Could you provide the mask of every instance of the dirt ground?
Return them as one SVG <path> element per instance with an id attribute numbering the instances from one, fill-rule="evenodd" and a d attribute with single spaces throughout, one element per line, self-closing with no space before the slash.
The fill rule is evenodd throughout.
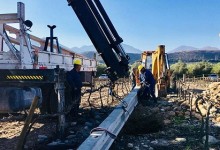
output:
<path id="1" fill-rule="evenodd" d="M 119 100 L 116 98 L 109 95 L 109 88 L 104 86 L 110 82 L 106 81 L 97 81 L 95 89 L 100 89 L 90 95 L 86 92 L 82 97 L 81 102 L 79 116 L 76 120 L 72 120 L 65 125 L 69 127 L 67 127 L 65 135 L 66 137 L 71 136 L 66 143 L 67 146 L 59 146 L 59 137 L 57 134 L 58 121 L 57 117 L 50 116 L 46 115 L 41 115 L 39 109 L 36 109 L 33 121 L 33 125 L 31 129 L 27 135 L 25 144 L 23 149 L 49 149 L 66 149 L 76 149 L 89 135 L 91 129 L 96 127 L 108 116 L 115 106 L 119 104 Z M 0 150 L 8 150 L 15 149 L 18 143 L 21 132 L 24 125 L 25 119 L 27 115 L 23 112 L 20 112 L 12 114 L 1 114 L 0 119 Z M 115 87 L 115 91 L 118 97 L 122 98 L 128 94 L 130 90 L 130 85 L 128 84 L 125 85 L 124 82 L 119 82 Z M 54 141 L 58 143 L 57 146 L 47 146 L 48 143 L 53 143 Z M 90 88 L 84 86 L 82 90 L 83 93 Z"/>
<path id="2" fill-rule="evenodd" d="M 191 150 L 198 149 L 203 149 L 204 145 L 201 134 L 201 121 L 198 114 L 194 112 L 192 119 L 189 115 L 189 106 L 185 105 L 184 100 L 179 98 L 176 94 L 171 94 L 166 98 L 162 98 L 158 99 L 158 104 L 150 103 L 146 106 L 139 104 L 127 123 L 115 141 L 110 149 L 114 150 L 129 149 L 140 150 L 144 149 L 148 150 L 179 149 Z M 97 91 L 91 94 L 89 99 L 89 94 L 83 94 L 79 117 L 76 121 L 72 121 L 67 127 L 65 141 L 59 140 L 59 136 L 57 134 L 57 117 L 39 117 L 35 122 L 26 138 L 24 149 L 76 149 L 89 135 L 89 133 L 93 128 L 98 126 L 108 115 L 119 102 L 116 98 L 109 97 L 109 89 L 105 86 L 101 91 Z M 19 136 L 23 127 L 26 115 L 23 112 L 18 114 L 5 114 L 1 115 L 0 126 L 0 149 L 15 149 L 18 142 Z M 215 141 L 208 146 L 214 150 L 220 149 L 220 126 L 218 120 L 219 113 L 216 108 L 215 117 L 216 120 L 211 120 L 209 132 L 210 138 L 214 138 Z M 204 90 L 209 89 L 209 83 L 188 83 L 191 90 L 202 92 Z M 121 98 L 127 95 L 130 89 L 130 84 L 125 85 L 119 84 L 117 87 L 118 94 Z M 37 110 L 34 118 L 37 118 L 39 110 Z M 89 100 L 92 106 L 89 106 L 88 98 Z M 103 83 L 99 83 L 98 87 Z"/>

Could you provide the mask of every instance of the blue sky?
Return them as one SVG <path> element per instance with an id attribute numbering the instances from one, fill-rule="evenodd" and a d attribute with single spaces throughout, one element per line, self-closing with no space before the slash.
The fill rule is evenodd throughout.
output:
<path id="1" fill-rule="evenodd" d="M 122 43 L 130 45 L 141 50 L 154 50 L 160 43 L 166 46 L 167 51 L 172 50 L 182 45 L 186 45 L 201 48 L 207 46 L 211 46 L 220 48 L 220 39 L 219 35 L 220 31 L 220 0 L 100 0 L 116 29 L 125 42 Z M 33 22 L 33 26 L 31 29 L 31 34 L 40 37 L 44 37 L 49 36 L 49 30 L 47 27 L 48 24 L 57 26 L 54 35 L 58 37 L 60 43 L 68 47 L 80 47 L 84 45 L 91 45 L 90 40 L 76 16 L 72 8 L 68 5 L 66 0 L 19 0 L 25 4 L 26 18 Z M 5 13 L 15 13 L 17 10 L 17 0 L 2 0 L 0 3 L 0 14 Z"/>

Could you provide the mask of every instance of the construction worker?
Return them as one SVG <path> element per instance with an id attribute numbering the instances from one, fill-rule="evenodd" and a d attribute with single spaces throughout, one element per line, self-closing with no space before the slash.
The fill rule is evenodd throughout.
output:
<path id="1" fill-rule="evenodd" d="M 144 69 L 146 68 L 142 65 L 139 65 L 138 68 L 140 74 L 139 78 L 141 83 L 145 86 L 145 85 L 149 84 L 149 90 L 146 88 L 145 87 L 144 92 L 149 92 L 150 90 L 150 95 L 151 95 L 155 103 L 157 102 L 157 100 L 155 96 L 155 85 L 156 83 L 152 73 L 148 69 Z M 147 96 L 147 93 L 146 94 Z"/>
<path id="2" fill-rule="evenodd" d="M 67 81 L 69 85 L 71 88 L 72 102 L 71 109 L 68 115 L 72 118 L 76 118 L 78 115 L 79 108 L 81 101 L 81 95 L 82 81 L 79 73 L 81 68 L 82 64 L 81 60 L 77 59 L 74 62 L 74 67 L 71 71 L 67 72 Z"/>

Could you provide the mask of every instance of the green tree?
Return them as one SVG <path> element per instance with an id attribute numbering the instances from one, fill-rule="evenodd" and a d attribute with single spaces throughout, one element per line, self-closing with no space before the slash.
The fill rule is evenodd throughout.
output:
<path id="1" fill-rule="evenodd" d="M 220 74 L 220 63 L 216 63 L 218 64 L 213 64 L 213 66 L 211 72 L 213 73 Z"/>
<path id="2" fill-rule="evenodd" d="M 187 71 L 188 69 L 187 74 L 190 76 L 194 76 L 193 73 L 193 71 L 195 67 L 195 63 L 189 63 L 191 64 L 187 64 Z"/>
<path id="3" fill-rule="evenodd" d="M 176 63 L 170 66 L 172 67 L 170 67 L 172 71 L 172 74 L 173 76 L 182 77 L 182 75 L 187 73 L 187 67 L 186 63 L 184 63 L 180 60 L 179 59 L 178 63 Z"/>
<path id="4" fill-rule="evenodd" d="M 200 62 L 187 65 L 188 70 L 188 74 L 192 76 L 200 76 L 204 74 L 206 75 L 211 73 L 212 68 L 212 64 L 208 62 L 204 61 Z"/>
<path id="5" fill-rule="evenodd" d="M 97 77 L 101 75 L 102 74 L 107 73 L 105 71 L 107 68 L 108 67 L 104 64 L 98 64 L 97 66 L 97 70 L 96 75 Z"/>

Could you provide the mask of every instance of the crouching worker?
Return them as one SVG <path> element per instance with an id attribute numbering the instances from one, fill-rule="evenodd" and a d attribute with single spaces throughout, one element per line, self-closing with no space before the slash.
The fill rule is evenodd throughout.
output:
<path id="1" fill-rule="evenodd" d="M 71 119 L 75 119 L 78 115 L 79 108 L 81 101 L 81 93 L 82 83 L 80 75 L 79 71 L 80 73 L 81 65 L 82 65 L 81 60 L 78 59 L 74 61 L 74 67 L 71 71 L 67 72 L 67 82 L 69 85 L 71 89 L 71 98 L 72 96 L 71 104 L 71 108 L 69 113 L 67 117 L 69 117 Z"/>
<path id="2" fill-rule="evenodd" d="M 155 83 L 156 83 L 152 73 L 142 65 L 139 65 L 138 68 L 140 76 L 139 77 L 140 81 L 142 85 L 142 86 L 139 93 L 142 92 L 142 96 L 146 96 L 150 94 L 155 104 L 156 102 L 157 104 L 157 100 L 155 96 Z M 149 85 L 148 87 L 146 86 Z M 147 100 L 147 97 L 146 98 Z"/>

